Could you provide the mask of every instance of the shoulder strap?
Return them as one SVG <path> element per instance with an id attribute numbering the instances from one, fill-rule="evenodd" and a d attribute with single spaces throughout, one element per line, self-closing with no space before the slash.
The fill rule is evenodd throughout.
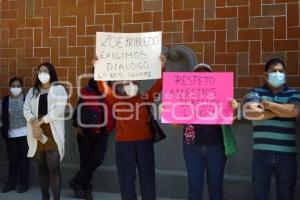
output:
<path id="1" fill-rule="evenodd" d="M 9 100 L 9 96 L 8 95 L 4 97 L 2 101 L 2 106 L 4 112 L 4 109 L 8 109 Z"/>

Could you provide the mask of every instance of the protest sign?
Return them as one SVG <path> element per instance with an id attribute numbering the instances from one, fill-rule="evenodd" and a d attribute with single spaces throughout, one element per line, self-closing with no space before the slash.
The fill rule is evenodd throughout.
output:
<path id="1" fill-rule="evenodd" d="M 217 73 L 177 72 L 167 72 L 163 74 L 162 114 L 161 119 L 163 123 L 186 124 L 232 124 L 233 120 L 233 112 L 229 103 L 233 98 L 233 73 Z"/>
<path id="2" fill-rule="evenodd" d="M 98 60 L 95 65 L 94 76 L 95 80 L 108 80 L 112 81 L 119 80 L 136 80 L 159 79 L 161 78 L 161 64 L 160 57 L 162 45 L 161 42 L 161 32 L 130 33 L 119 33 L 97 32 L 96 37 L 96 53 Z"/>

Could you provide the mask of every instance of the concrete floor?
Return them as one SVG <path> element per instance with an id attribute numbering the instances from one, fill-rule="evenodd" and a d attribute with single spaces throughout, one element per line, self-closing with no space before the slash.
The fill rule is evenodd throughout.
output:
<path id="1" fill-rule="evenodd" d="M 0 193 L 0 200 L 41 200 L 41 194 L 39 188 L 29 188 L 31 189 L 27 192 L 23 194 L 19 194 L 17 191 L 13 191 L 8 193 Z M 98 192 L 94 192 L 93 194 L 94 196 L 94 200 L 119 200 L 121 199 L 119 194 L 102 193 Z M 71 190 L 64 190 L 62 191 L 61 200 L 74 200 L 73 194 Z M 181 199 L 159 198 L 158 198 L 157 200 L 183 200 Z"/>

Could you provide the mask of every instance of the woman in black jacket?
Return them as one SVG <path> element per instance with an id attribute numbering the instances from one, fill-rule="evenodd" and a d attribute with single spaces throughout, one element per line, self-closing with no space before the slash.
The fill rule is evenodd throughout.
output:
<path id="1" fill-rule="evenodd" d="M 20 185 L 18 189 L 18 193 L 25 193 L 28 189 L 29 164 L 29 160 L 27 157 L 28 148 L 26 136 L 27 136 L 26 121 L 23 115 L 23 110 L 25 95 L 23 92 L 23 84 L 22 79 L 18 77 L 13 77 L 9 82 L 10 90 L 9 94 L 3 98 L 1 107 L 2 107 L 1 115 L 2 117 L 2 125 L 1 129 L 2 135 L 7 145 L 7 154 L 9 162 L 8 180 L 5 186 L 3 187 L 2 192 L 5 193 L 15 189 L 19 180 Z"/>

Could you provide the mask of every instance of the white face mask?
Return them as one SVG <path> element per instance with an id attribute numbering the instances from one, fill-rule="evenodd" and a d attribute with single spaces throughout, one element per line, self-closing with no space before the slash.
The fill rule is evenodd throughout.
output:
<path id="1" fill-rule="evenodd" d="M 16 87 L 11 87 L 10 89 L 10 93 L 14 96 L 16 97 L 20 95 L 22 91 L 22 88 Z"/>
<path id="2" fill-rule="evenodd" d="M 134 84 L 131 82 L 129 84 L 124 86 L 125 93 L 129 96 L 132 97 L 137 95 L 138 91 L 138 86 Z"/>
<path id="3" fill-rule="evenodd" d="M 285 83 L 285 73 L 277 72 L 273 72 L 269 73 L 269 75 L 268 82 L 272 87 L 277 88 L 281 86 Z"/>
<path id="4" fill-rule="evenodd" d="M 50 79 L 50 75 L 48 73 L 42 72 L 38 74 L 38 77 L 41 83 L 44 84 L 48 83 Z"/>

